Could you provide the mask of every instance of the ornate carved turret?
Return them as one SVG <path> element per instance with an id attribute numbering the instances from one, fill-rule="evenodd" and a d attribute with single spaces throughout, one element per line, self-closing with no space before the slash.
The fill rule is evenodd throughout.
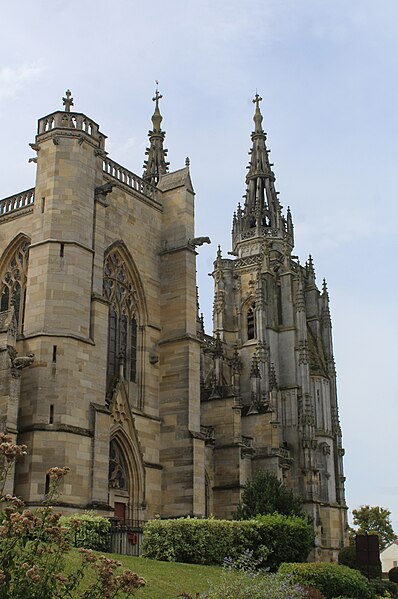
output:
<path id="1" fill-rule="evenodd" d="M 153 100 L 155 103 L 155 108 L 152 120 L 153 128 L 149 132 L 150 145 L 145 152 L 148 157 L 144 162 L 144 166 L 143 179 L 149 182 L 153 185 L 157 185 L 161 175 L 167 173 L 168 171 L 169 162 L 166 162 L 167 150 L 163 148 L 163 144 L 165 136 L 165 132 L 161 130 L 161 123 L 163 119 L 159 109 L 159 101 L 162 97 L 157 88 Z"/>

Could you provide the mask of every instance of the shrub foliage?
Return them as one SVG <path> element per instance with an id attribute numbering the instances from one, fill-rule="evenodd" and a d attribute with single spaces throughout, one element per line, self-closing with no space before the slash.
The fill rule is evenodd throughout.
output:
<path id="1" fill-rule="evenodd" d="M 377 596 L 384 597 L 398 597 L 398 585 L 394 582 L 387 580 L 381 580 L 377 578 L 369 581 L 372 588 L 374 592 Z M 388 594 L 387 596 L 386 591 Z"/>
<path id="2" fill-rule="evenodd" d="M 297 517 L 288 517 L 275 514 L 244 521 L 233 521 L 210 519 L 184 518 L 172 520 L 154 520 L 147 523 L 144 528 L 143 555 L 157 560 L 204 564 L 221 564 L 226 556 L 235 559 L 240 556 L 249 548 L 253 553 L 253 558 L 262 560 L 263 565 L 274 571 L 282 561 L 304 561 L 312 548 L 314 535 L 312 528 L 304 519 Z"/>
<path id="3" fill-rule="evenodd" d="M 254 474 L 253 478 L 248 481 L 242 494 L 242 498 L 237 507 L 236 517 L 240 520 L 253 518 L 260 514 L 270 514 L 277 513 L 289 516 L 303 516 L 302 503 L 301 499 L 297 496 L 280 481 L 274 473 L 261 471 Z"/>
<path id="4" fill-rule="evenodd" d="M 373 591 L 367 579 L 359 572 L 345 566 L 333 563 L 284 563 L 279 567 L 279 572 L 283 574 L 291 574 L 295 583 L 311 586 L 316 588 L 324 594 L 327 599 L 332 599 L 339 596 L 349 597 L 352 599 L 373 599 L 374 595 Z"/>
<path id="5" fill-rule="evenodd" d="M 299 585 L 293 583 L 290 577 L 277 574 L 265 574 L 249 575 L 242 573 L 230 573 L 224 575 L 222 581 L 213 588 L 201 595 L 199 599 L 307 599 L 310 597 L 304 589 Z M 315 599 L 322 599 L 320 596 Z M 189 599 L 195 598 L 188 596 Z M 181 595 L 186 597 L 187 595 Z"/>
<path id="6" fill-rule="evenodd" d="M 109 534 L 111 525 L 109 519 L 89 513 L 84 514 L 77 514 L 69 516 L 61 516 L 59 521 L 60 525 L 66 527 L 70 532 L 70 541 L 73 547 L 90 549 L 98 551 L 108 551 L 110 543 L 110 538 Z"/>
<path id="7" fill-rule="evenodd" d="M 393 582 L 398 583 L 398 567 L 393 567 L 393 568 L 389 570 L 388 577 L 389 575 L 389 580 Z"/>

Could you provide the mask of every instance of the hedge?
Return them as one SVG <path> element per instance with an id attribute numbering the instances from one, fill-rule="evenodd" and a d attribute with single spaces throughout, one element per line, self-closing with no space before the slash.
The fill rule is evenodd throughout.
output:
<path id="1" fill-rule="evenodd" d="M 307 521 L 299 517 L 291 517 L 276 514 L 262 516 L 252 520 L 240 521 L 219 520 L 215 519 L 182 518 L 170 520 L 155 519 L 145 524 L 142 549 L 145 557 L 166 561 L 205 564 L 221 564 L 226 557 L 236 558 L 243 554 L 246 549 L 252 550 L 254 559 L 267 557 L 262 566 L 275 570 L 282 561 L 302 561 L 306 559 L 313 545 L 314 533 Z"/>
<path id="2" fill-rule="evenodd" d="M 373 599 L 374 595 L 373 591 L 367 579 L 359 572 L 348 567 L 334 563 L 283 563 L 279 568 L 279 573 L 292 575 L 294 582 L 301 585 L 314 587 L 321 591 L 327 599 L 332 599 L 339 596 L 350 597 L 350 599 Z"/>
<path id="3" fill-rule="evenodd" d="M 103 517 L 90 514 L 77 514 L 69 516 L 61 516 L 59 523 L 65 527 L 70 529 L 70 539 L 73 546 L 76 547 L 101 551 L 108 551 L 110 543 L 110 529 L 111 525 L 109 520 Z"/>

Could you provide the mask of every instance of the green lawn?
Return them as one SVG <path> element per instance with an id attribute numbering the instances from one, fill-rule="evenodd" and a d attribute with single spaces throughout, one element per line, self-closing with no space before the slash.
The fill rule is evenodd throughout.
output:
<path id="1" fill-rule="evenodd" d="M 162 562 L 139 557 L 124 556 L 116 554 L 107 554 L 105 555 L 123 563 L 123 568 L 128 568 L 143 577 L 147 582 L 146 586 L 136 592 L 137 599 L 176 599 L 180 593 L 185 592 L 191 594 L 195 599 L 195 594 L 206 590 L 214 583 L 218 582 L 222 575 L 222 568 L 217 566 L 204 566 L 191 564 Z M 73 550 L 68 557 L 66 571 L 72 571 L 80 561 L 78 550 Z"/>

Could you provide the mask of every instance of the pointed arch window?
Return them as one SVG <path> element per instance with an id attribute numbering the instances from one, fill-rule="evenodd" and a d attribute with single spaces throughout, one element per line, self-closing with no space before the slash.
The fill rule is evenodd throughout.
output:
<path id="1" fill-rule="evenodd" d="M 246 317 L 247 331 L 247 338 L 248 340 L 255 339 L 256 335 L 255 326 L 255 303 L 254 303 L 249 306 Z"/>
<path id="2" fill-rule="evenodd" d="M 121 368 L 124 379 L 136 382 L 137 342 L 137 318 L 135 296 L 135 291 L 124 261 L 117 250 L 106 256 L 104 268 L 104 295 L 110 303 L 108 327 L 108 349 L 107 372 L 108 385 L 117 377 Z"/>
<path id="3" fill-rule="evenodd" d="M 1 291 L 0 302 L 0 311 L 10 310 L 13 305 L 18 328 L 18 332 L 22 332 L 23 328 L 26 297 L 26 288 L 28 261 L 29 241 L 23 240 L 15 251 L 2 274 L 0 286 Z"/>

